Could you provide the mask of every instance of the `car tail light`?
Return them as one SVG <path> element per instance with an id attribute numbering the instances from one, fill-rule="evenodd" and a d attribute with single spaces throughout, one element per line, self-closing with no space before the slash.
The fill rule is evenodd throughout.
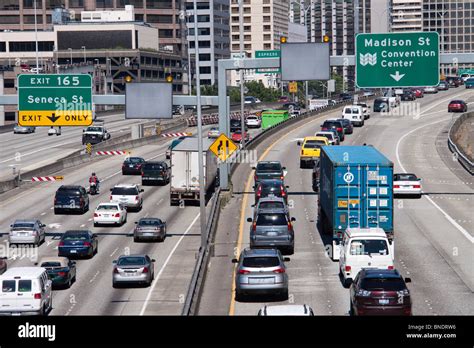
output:
<path id="1" fill-rule="evenodd" d="M 400 188 L 400 185 L 395 185 L 392 187 L 396 188 Z"/>
<path id="2" fill-rule="evenodd" d="M 110 200 L 112 200 L 112 195 L 110 195 Z"/>
<path id="3" fill-rule="evenodd" d="M 98 217 L 99 215 L 100 214 L 94 213 L 94 217 Z"/>
<path id="4" fill-rule="evenodd" d="M 282 176 L 284 175 L 280 176 L 280 180 L 284 180 L 284 176 Z"/>
<path id="5" fill-rule="evenodd" d="M 64 246 L 64 242 L 62 241 L 60 241 L 58 245 L 59 246 Z"/>
<path id="6" fill-rule="evenodd" d="M 409 307 L 410 308 L 406 308 L 402 311 L 404 311 L 404 314 L 409 315 L 411 315 L 411 308 Z"/>
<path id="7" fill-rule="evenodd" d="M 281 192 L 281 196 L 284 197 L 286 196 L 286 194 L 284 190 L 284 187 L 282 186 L 280 186 Z"/>
<path id="8" fill-rule="evenodd" d="M 122 165 L 122 168 L 126 168 L 124 167 L 126 166 L 124 162 Z"/>
<path id="9" fill-rule="evenodd" d="M 54 204 L 58 203 L 57 202 L 57 198 L 55 196 L 54 200 Z"/>
<path id="10" fill-rule="evenodd" d="M 113 216 L 116 217 L 120 217 L 120 213 L 117 213 Z"/>
<path id="11" fill-rule="evenodd" d="M 421 188 L 421 185 L 413 185 L 413 188 Z"/>
<path id="12" fill-rule="evenodd" d="M 41 299 L 41 293 L 35 293 L 34 295 L 34 299 Z"/>
<path id="13" fill-rule="evenodd" d="M 113 273 L 118 274 L 119 272 L 117 267 L 115 267 L 113 271 Z"/>
<path id="14" fill-rule="evenodd" d="M 148 273 L 149 271 L 147 267 L 144 267 L 142 271 L 142 273 Z"/>
<path id="15" fill-rule="evenodd" d="M 288 222 L 287 227 L 288 227 L 288 231 L 292 231 L 293 229 L 291 222 Z"/>
<path id="16" fill-rule="evenodd" d="M 342 132 L 343 129 L 339 127 L 338 129 L 337 127 L 337 130 L 338 132 Z"/>
<path id="17" fill-rule="evenodd" d="M 248 274 L 251 272 L 247 270 L 239 270 L 240 271 L 237 273 L 241 274 Z"/>
<path id="18" fill-rule="evenodd" d="M 388 266 L 388 270 L 393 270 L 394 268 L 394 266 Z"/>
<path id="19" fill-rule="evenodd" d="M 301 153 L 301 155 L 304 155 L 304 150 L 302 148 Z"/>
<path id="20" fill-rule="evenodd" d="M 90 247 L 91 245 L 91 243 L 89 242 L 84 242 L 84 244 L 83 245 L 87 247 Z"/>
<path id="21" fill-rule="evenodd" d="M 345 271 L 347 272 L 350 272 L 351 270 L 351 266 L 346 265 L 345 267 Z"/>
<path id="22" fill-rule="evenodd" d="M 256 222 L 254 221 L 252 225 L 252 229 L 255 233 L 256 229 Z"/>
<path id="23" fill-rule="evenodd" d="M 142 170 L 141 172 L 141 176 L 144 176 L 144 172 Z"/>
<path id="24" fill-rule="evenodd" d="M 135 196 L 135 200 L 138 201 L 139 200 L 139 196 L 137 196 L 139 195 Z"/>
<path id="25" fill-rule="evenodd" d="M 273 273 L 279 273 L 277 274 L 285 273 L 285 269 L 283 268 L 279 268 L 275 270 L 274 269 Z"/>
<path id="26" fill-rule="evenodd" d="M 62 272 L 58 272 L 58 275 L 63 277 L 66 276 L 66 272 L 60 271 Z"/>
<path id="27" fill-rule="evenodd" d="M 260 197 L 261 195 L 262 190 L 262 186 L 259 186 L 257 193 L 257 197 Z"/>

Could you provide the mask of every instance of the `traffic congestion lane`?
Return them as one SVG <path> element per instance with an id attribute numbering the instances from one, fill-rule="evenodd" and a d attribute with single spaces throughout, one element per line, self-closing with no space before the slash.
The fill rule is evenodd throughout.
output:
<path id="1" fill-rule="evenodd" d="M 396 237 L 396 267 L 405 275 L 411 275 L 415 282 L 409 286 L 414 300 L 413 309 L 414 314 L 465 314 L 472 313 L 472 308 L 462 306 L 467 301 L 472 301 L 472 294 L 460 278 L 455 274 L 450 266 L 431 243 L 430 236 L 424 234 L 424 229 L 419 227 L 406 215 L 401 218 L 395 218 L 396 231 L 400 231 Z M 402 124 L 399 117 L 388 117 L 374 114 L 362 129 L 356 129 L 355 133 L 347 138 L 346 144 L 372 144 L 388 156 L 386 149 L 381 149 L 381 144 L 387 143 L 389 139 L 396 139 L 400 132 L 398 129 L 394 130 L 397 124 Z M 213 314 L 210 299 L 216 297 L 216 292 L 205 284 L 204 293 L 199 311 L 200 314 Z M 230 303 L 231 312 L 254 315 L 263 302 L 257 305 L 236 303 L 232 304 L 232 299 Z M 285 163 L 288 158 L 294 158 L 294 163 L 289 165 L 287 179 L 290 179 L 299 168 L 297 161 L 298 151 L 291 157 L 285 154 L 275 157 Z M 297 247 L 288 266 L 290 293 L 299 291 L 300 286 L 292 282 L 292 262 L 299 256 Z M 439 100 L 439 96 L 428 96 L 419 102 L 422 107 L 428 108 Z M 318 127 L 318 122 L 307 122 L 305 132 L 298 137 L 314 134 Z M 217 271 L 216 260 L 211 260 L 211 271 L 208 275 L 206 282 L 217 283 L 213 277 L 213 271 L 222 276 L 222 272 Z M 348 300 L 349 293 L 341 284 L 337 291 L 347 292 L 347 294 L 337 300 L 341 301 Z M 240 175 L 238 180 L 234 180 L 234 186 L 241 188 L 237 183 L 246 180 L 248 174 Z M 338 274 L 338 263 L 332 263 L 331 275 Z M 304 228 L 296 221 L 295 226 L 295 239 L 299 236 L 298 231 Z M 231 281 L 227 281 L 229 298 L 233 298 Z M 324 302 L 318 299 L 314 306 L 320 308 L 324 308 Z M 242 240 L 248 240 L 248 224 L 243 229 L 245 236 Z M 456 91 L 450 91 L 443 96 L 456 97 Z M 229 226 L 231 221 L 222 220 L 219 225 Z M 428 219 L 429 228 L 439 228 L 436 224 L 431 225 Z M 408 122 L 403 127 L 411 128 L 412 124 Z M 423 245 L 423 253 L 420 253 L 419 245 Z M 438 302 L 450 305 L 436 306 Z M 218 294 L 223 295 L 223 289 L 219 289 Z M 425 263 L 424 255 L 431 262 Z M 294 189 L 290 188 L 290 199 Z M 399 250 L 398 244 L 402 245 L 403 250 Z M 441 274 L 443 278 L 431 275 Z M 291 148 L 292 144 L 288 142 L 287 146 Z M 311 188 L 307 183 L 306 190 Z M 234 175 L 238 175 L 240 167 Z M 269 151 L 278 154 L 273 149 Z M 250 210 L 246 207 L 247 215 Z M 268 144 L 258 148 L 265 148 Z M 312 228 L 316 231 L 314 224 Z"/>

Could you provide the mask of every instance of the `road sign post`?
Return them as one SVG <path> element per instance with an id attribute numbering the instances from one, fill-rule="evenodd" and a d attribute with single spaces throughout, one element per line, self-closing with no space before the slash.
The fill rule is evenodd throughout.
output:
<path id="1" fill-rule="evenodd" d="M 19 113 L 18 122 L 21 126 L 87 126 L 92 124 L 93 118 L 92 93 L 92 77 L 87 74 L 68 75 L 62 74 L 23 74 L 18 76 L 18 109 Z"/>
<path id="2" fill-rule="evenodd" d="M 357 34 L 356 39 L 356 86 L 362 88 L 410 87 L 417 86 L 433 86 L 439 84 L 439 34 L 435 32 L 411 32 L 407 33 Z"/>

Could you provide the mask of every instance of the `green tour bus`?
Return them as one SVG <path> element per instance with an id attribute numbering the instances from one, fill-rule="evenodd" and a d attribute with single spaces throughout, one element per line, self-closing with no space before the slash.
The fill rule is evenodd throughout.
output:
<path id="1" fill-rule="evenodd" d="M 262 120 L 261 126 L 263 131 L 264 130 L 272 126 L 288 119 L 289 115 L 288 110 L 265 110 L 267 111 L 263 111 L 261 116 Z"/>

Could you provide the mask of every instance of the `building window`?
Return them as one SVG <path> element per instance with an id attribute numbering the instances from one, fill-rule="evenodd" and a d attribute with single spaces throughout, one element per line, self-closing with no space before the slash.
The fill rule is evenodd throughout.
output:
<path id="1" fill-rule="evenodd" d="M 168 0 L 147 0 L 146 5 L 147 3 L 147 9 L 172 9 L 172 6 L 173 2 Z"/>
<path id="2" fill-rule="evenodd" d="M 244 44 L 244 50 L 248 50 L 248 51 L 252 50 L 252 45 L 250 44 Z"/>
<path id="3" fill-rule="evenodd" d="M 145 0 L 121 0 L 117 1 L 117 7 L 125 7 L 125 5 L 132 5 L 136 8 L 143 8 L 143 1 Z"/>
<path id="4" fill-rule="evenodd" d="M 113 7 L 113 0 L 96 0 L 96 6 L 98 9 L 111 8 Z"/>
<path id="5" fill-rule="evenodd" d="M 58 8 L 65 7 L 65 0 L 47 0 L 46 3 L 46 8 L 49 9 L 53 9 Z M 40 3 L 37 3 L 38 8 L 41 8 Z"/>
<path id="6" fill-rule="evenodd" d="M 19 10 L 19 1 L 17 0 L 4 0 L 0 1 L 0 10 Z"/>
<path id="7" fill-rule="evenodd" d="M 23 42 L 9 42 L 9 48 L 10 52 L 29 52 L 36 51 L 36 43 L 33 41 L 27 41 Z M 54 43 L 53 41 L 39 41 L 38 44 L 38 50 L 47 52 L 48 51 L 53 51 Z"/>
<path id="8" fill-rule="evenodd" d="M 203 74 L 210 74 L 211 72 L 211 67 L 200 67 L 200 73 Z"/>
<path id="9" fill-rule="evenodd" d="M 0 42 L 0 52 L 5 52 L 6 50 L 6 43 L 4 42 Z"/>
<path id="10" fill-rule="evenodd" d="M 15 121 L 16 117 L 16 112 L 12 111 L 14 112 L 5 112 L 5 121 Z"/>
<path id="11" fill-rule="evenodd" d="M 265 40 L 263 41 L 267 41 L 271 40 L 271 34 L 264 34 L 263 39 Z"/>
<path id="12" fill-rule="evenodd" d="M 14 88 L 15 86 L 15 80 L 13 79 L 4 79 L 4 88 Z"/>
<path id="13" fill-rule="evenodd" d="M 152 23 L 164 23 L 171 24 L 173 23 L 173 19 L 172 15 L 154 15 L 148 14 L 147 17 L 147 22 Z"/>
<path id="14" fill-rule="evenodd" d="M 173 38 L 173 30 L 171 29 L 159 29 L 159 38 Z"/>
<path id="15" fill-rule="evenodd" d="M 210 61 L 211 59 L 211 55 L 209 54 L 199 54 L 199 60 L 202 61 Z"/>
<path id="16" fill-rule="evenodd" d="M 263 22 L 270 22 L 271 21 L 271 17 L 269 16 L 263 16 Z"/>
<path id="17" fill-rule="evenodd" d="M 272 44 L 266 43 L 263 45 L 264 49 L 265 50 L 271 50 L 271 45 Z"/>
<path id="18" fill-rule="evenodd" d="M 24 17 L 23 15 L 24 23 L 27 24 L 34 24 L 35 22 L 34 15 L 25 15 Z M 37 15 L 37 23 L 42 25 L 43 19 L 42 15 Z"/>
<path id="19" fill-rule="evenodd" d="M 271 25 L 264 25 L 263 28 L 264 31 L 270 31 L 271 29 Z"/>
<path id="20" fill-rule="evenodd" d="M 209 3 L 207 2 L 197 2 L 197 9 L 209 9 Z M 188 10 L 192 10 L 194 9 L 194 5 L 193 2 L 190 2 L 186 3 L 186 9 Z"/>
<path id="21" fill-rule="evenodd" d="M 72 8 L 83 8 L 84 6 L 84 0 L 69 0 L 69 7 Z"/>
<path id="22" fill-rule="evenodd" d="M 0 24 L 18 24 L 19 22 L 19 16 L 0 16 Z"/>

